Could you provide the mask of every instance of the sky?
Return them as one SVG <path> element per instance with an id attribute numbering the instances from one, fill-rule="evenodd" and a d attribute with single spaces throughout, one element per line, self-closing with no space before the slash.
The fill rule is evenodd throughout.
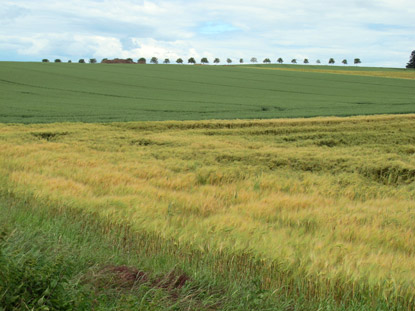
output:
<path id="1" fill-rule="evenodd" d="M 65 0 L 0 0 L 0 61 L 41 61 L 44 57 L 52 61 L 58 58 L 63 61 L 95 58 L 99 61 L 103 58 L 132 58 L 136 60 L 141 57 L 149 59 L 154 56 L 161 60 L 168 58 L 173 62 L 180 57 L 186 62 L 189 57 L 193 57 L 199 62 L 202 57 L 207 57 L 211 64 L 217 56 L 223 64 L 228 57 L 236 64 L 242 57 L 246 63 L 254 56 L 261 62 L 265 58 L 270 58 L 273 63 L 280 57 L 289 62 L 294 58 L 301 62 L 307 57 L 312 65 L 318 59 L 325 65 L 333 57 L 339 65 L 344 58 L 351 64 L 354 58 L 361 58 L 363 66 L 390 67 L 404 68 L 409 60 L 411 51 L 415 49 L 415 0 L 258 0 L 254 1 L 240 0 L 172 0 L 168 1 L 158 0 Z"/>

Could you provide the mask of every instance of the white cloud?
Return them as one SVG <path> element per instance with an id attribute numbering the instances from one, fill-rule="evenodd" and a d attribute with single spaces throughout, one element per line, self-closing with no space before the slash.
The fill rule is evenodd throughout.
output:
<path id="1" fill-rule="evenodd" d="M 204 57 L 225 59 L 230 57 L 236 60 L 241 57 L 247 60 L 254 56 L 260 60 L 269 56 L 274 62 L 277 57 L 294 58 L 327 59 L 333 56 L 339 63 L 343 58 L 350 59 L 360 56 L 366 65 L 403 67 L 409 59 L 410 52 L 415 48 L 415 25 L 412 20 L 415 15 L 415 3 L 411 0 L 316 0 L 312 2 L 301 0 L 259 0 L 254 2 L 246 0 L 221 1 L 217 0 L 206 1 L 162 0 L 155 1 L 119 0 L 69 0 L 64 2 L 47 0 L 5 0 L 0 8 L 0 60 L 10 60 L 51 58 L 130 57 L 186 58 L 192 56 L 198 59 Z"/>

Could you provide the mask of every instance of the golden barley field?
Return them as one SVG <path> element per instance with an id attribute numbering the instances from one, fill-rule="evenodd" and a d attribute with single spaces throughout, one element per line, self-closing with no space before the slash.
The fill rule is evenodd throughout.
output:
<path id="1" fill-rule="evenodd" d="M 409 310 L 415 305 L 415 114 L 387 116 L 236 121 L 187 121 L 110 123 L 102 124 L 64 123 L 28 125 L 0 124 L 0 176 L 3 190 L 17 197 L 31 196 L 34 200 L 63 208 L 69 207 L 115 219 L 120 223 L 128 222 L 135 230 L 156 233 L 177 243 L 207 254 L 235 254 L 235 260 L 240 260 L 241 273 L 254 268 L 264 288 L 301 288 L 314 296 L 332 295 L 342 297 L 382 297 L 387 301 L 399 303 Z M 219 260 L 213 264 L 218 271 L 224 268 Z"/>

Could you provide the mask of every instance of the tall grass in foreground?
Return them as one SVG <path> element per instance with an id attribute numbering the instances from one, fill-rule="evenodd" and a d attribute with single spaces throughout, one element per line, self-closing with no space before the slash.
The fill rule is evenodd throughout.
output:
<path id="1" fill-rule="evenodd" d="M 351 306 L 357 302 L 361 305 L 410 310 L 414 307 L 415 247 L 414 233 L 415 205 L 415 115 L 395 116 L 266 121 L 166 122 L 94 124 L 1 125 L 0 172 L 5 178 L 2 188 L 4 192 L 17 198 L 34 200 L 40 206 L 51 206 L 63 212 L 68 209 L 91 213 L 137 232 L 147 232 L 169 241 L 182 253 L 178 254 L 172 248 L 172 256 L 180 256 L 194 264 L 193 258 L 216 273 L 225 273 L 231 268 L 238 272 L 229 274 L 230 279 L 257 280 L 261 290 L 271 290 L 290 297 L 300 295 L 306 299 L 321 301 L 338 301 L 339 305 Z"/>
<path id="2" fill-rule="evenodd" d="M 148 254 L 149 249 L 142 248 L 141 242 L 130 236 L 127 242 L 125 232 L 115 230 L 108 235 L 101 230 L 108 226 L 89 216 L 66 210 L 64 214 L 59 214 L 50 209 L 35 210 L 36 206 L 24 204 L 10 199 L 2 199 L 0 205 L 0 310 L 166 310 L 192 310 L 203 309 L 210 310 L 219 304 L 227 309 L 224 298 L 208 288 L 201 290 L 201 284 L 212 285 L 203 280 L 191 280 L 179 269 L 177 262 L 173 262 L 161 252 Z M 188 282 L 177 283 L 181 279 Z"/>
<path id="3" fill-rule="evenodd" d="M 30 197 L 15 199 L 1 192 L 0 214 L 0 310 L 169 310 L 271 310 L 275 311 L 296 310 L 368 310 L 375 305 L 380 310 L 388 310 L 386 302 L 379 301 L 368 306 L 357 300 L 340 303 L 331 298 L 306 297 L 301 293 L 293 295 L 283 289 L 264 290 L 257 275 L 240 275 L 238 258 L 224 255 L 220 257 L 187 247 L 145 232 L 132 232 L 127 224 L 118 224 L 109 218 L 102 218 L 95 213 L 89 214 L 69 208 L 61 211 L 52 205 L 37 205 Z M 227 268 L 218 275 L 215 265 L 216 261 Z"/>

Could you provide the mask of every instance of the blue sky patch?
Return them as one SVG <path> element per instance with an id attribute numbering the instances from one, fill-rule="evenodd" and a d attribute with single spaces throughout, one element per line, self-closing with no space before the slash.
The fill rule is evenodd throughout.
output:
<path id="1" fill-rule="evenodd" d="M 198 28 L 198 32 L 205 35 L 215 35 L 224 33 L 238 30 L 239 29 L 233 26 L 233 25 L 221 22 L 207 22 L 203 24 Z"/>
<path id="2" fill-rule="evenodd" d="M 368 29 L 378 31 L 398 30 L 405 30 L 409 28 L 404 26 L 398 25 L 388 24 L 374 23 L 372 24 L 368 24 L 367 27 Z"/>

